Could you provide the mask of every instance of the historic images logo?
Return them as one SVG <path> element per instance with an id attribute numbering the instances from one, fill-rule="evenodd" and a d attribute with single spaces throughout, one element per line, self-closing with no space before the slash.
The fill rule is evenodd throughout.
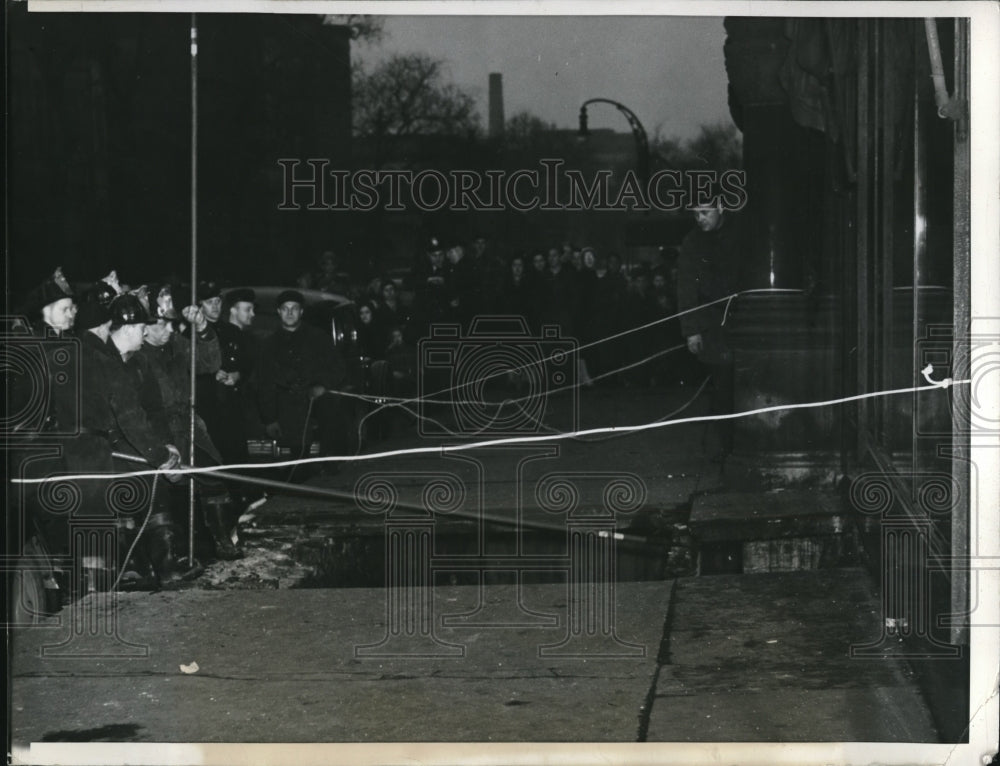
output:
<path id="1" fill-rule="evenodd" d="M 716 171 L 661 169 L 644 178 L 629 169 L 616 186 L 612 170 L 601 169 L 588 176 L 583 171 L 565 168 L 562 160 L 542 159 L 537 168 L 513 170 L 413 170 L 330 169 L 330 159 L 279 159 L 284 179 L 279 210 L 343 211 L 366 212 L 374 210 L 435 212 L 440 210 L 489 212 L 512 211 L 650 211 L 675 212 L 722 204 L 729 210 L 743 209 L 747 200 L 745 172 L 738 170 Z"/>

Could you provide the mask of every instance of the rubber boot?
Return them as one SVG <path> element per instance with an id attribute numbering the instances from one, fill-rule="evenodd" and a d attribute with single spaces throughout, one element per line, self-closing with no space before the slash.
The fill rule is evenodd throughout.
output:
<path id="1" fill-rule="evenodd" d="M 230 525 L 227 518 L 229 509 L 232 504 L 227 500 L 216 501 L 211 500 L 204 503 L 204 509 L 205 521 L 214 543 L 216 555 L 219 559 L 229 561 L 242 558 L 242 554 L 232 541 L 230 531 Z"/>
<path id="2" fill-rule="evenodd" d="M 172 522 L 168 514 L 158 513 L 150 518 L 145 533 L 148 537 L 149 558 L 155 576 L 161 586 L 170 584 L 180 580 L 182 575 L 178 570 L 176 533 Z"/>

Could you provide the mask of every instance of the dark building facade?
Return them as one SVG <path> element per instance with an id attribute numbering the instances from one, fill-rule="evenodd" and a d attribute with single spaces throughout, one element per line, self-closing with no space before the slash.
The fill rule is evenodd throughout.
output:
<path id="1" fill-rule="evenodd" d="M 967 20 L 727 18 L 726 53 L 732 116 L 743 132 L 752 237 L 748 247 L 753 294 L 740 299 L 735 322 L 738 409 L 875 394 L 858 402 L 738 420 L 737 451 L 744 472 L 763 473 L 766 481 L 839 481 L 856 519 L 872 574 L 882 584 L 888 623 L 884 649 L 909 650 L 945 737 L 961 738 L 967 721 L 969 573 L 962 559 L 970 550 L 970 474 L 975 489 L 975 467 L 968 459 L 969 388 L 882 396 L 880 392 L 928 385 L 921 371 L 931 363 L 935 380 L 970 377 L 969 107 L 969 28 Z M 937 53 L 944 65 L 938 74 L 933 66 Z"/>

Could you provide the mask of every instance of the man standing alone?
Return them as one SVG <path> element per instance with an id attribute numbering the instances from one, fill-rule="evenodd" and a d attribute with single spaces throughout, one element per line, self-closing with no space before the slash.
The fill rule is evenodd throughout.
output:
<path id="1" fill-rule="evenodd" d="M 682 333 L 686 339 L 688 350 L 710 368 L 712 377 L 711 400 L 712 415 L 732 414 L 734 408 L 733 354 L 727 339 L 725 323 L 730 302 L 725 299 L 742 289 L 741 269 L 744 262 L 745 239 L 738 217 L 724 209 L 721 199 L 716 198 L 715 204 L 694 209 L 696 228 L 689 232 L 683 241 L 678 259 L 678 307 L 682 314 L 680 318 Z M 733 444 L 732 419 L 720 421 L 706 433 L 706 448 L 711 458 L 721 461 L 731 452 Z"/>

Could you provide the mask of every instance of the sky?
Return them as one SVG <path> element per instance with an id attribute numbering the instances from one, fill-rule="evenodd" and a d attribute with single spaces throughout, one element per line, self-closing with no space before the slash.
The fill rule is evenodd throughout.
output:
<path id="1" fill-rule="evenodd" d="M 730 122 L 723 55 L 724 32 L 722 17 L 578 17 L 474 16 L 424 17 L 386 17 L 384 40 L 375 44 L 354 43 L 352 56 L 371 66 L 397 53 L 423 52 L 446 61 L 449 78 L 477 98 L 484 128 L 487 124 L 488 74 L 502 72 L 506 118 L 524 109 L 562 128 L 577 128 L 580 105 L 589 98 L 606 97 L 626 105 L 638 116 L 650 136 L 689 138 L 704 124 Z M 590 127 L 629 131 L 627 120 L 610 105 L 588 107 Z"/>

